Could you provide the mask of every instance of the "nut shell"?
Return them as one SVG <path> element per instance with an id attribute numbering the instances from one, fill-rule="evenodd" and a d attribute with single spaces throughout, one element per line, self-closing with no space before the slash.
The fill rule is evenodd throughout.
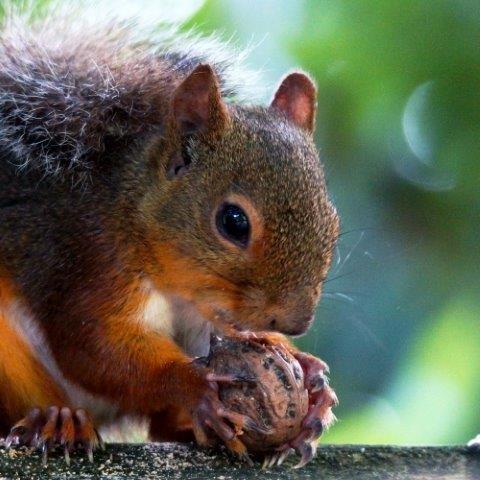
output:
<path id="1" fill-rule="evenodd" d="M 210 354 L 207 360 L 207 365 L 216 374 L 231 374 L 244 380 L 233 383 L 220 383 L 219 388 L 219 397 L 223 404 L 230 410 L 249 416 L 261 427 L 269 431 L 266 433 L 246 429 L 239 438 L 251 452 L 263 452 L 272 450 L 295 438 L 301 432 L 301 424 L 308 411 L 308 393 L 304 386 L 303 370 L 297 360 L 283 348 L 261 344 L 255 341 L 230 338 L 213 339 Z"/>

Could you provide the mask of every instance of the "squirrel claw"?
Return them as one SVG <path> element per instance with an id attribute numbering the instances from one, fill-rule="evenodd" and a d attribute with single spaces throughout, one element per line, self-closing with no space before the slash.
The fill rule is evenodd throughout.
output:
<path id="1" fill-rule="evenodd" d="M 262 470 L 276 466 L 281 466 L 291 453 L 292 453 L 293 449 L 289 447 L 286 448 L 271 455 L 266 455 L 263 462 L 262 466 Z"/>
<path id="2" fill-rule="evenodd" d="M 297 454 L 301 455 L 301 459 L 296 465 L 291 468 L 298 469 L 303 467 L 315 456 L 317 445 L 315 441 L 310 442 L 304 442 L 297 446 L 295 450 L 296 450 Z"/>
<path id="3" fill-rule="evenodd" d="M 64 448 L 64 459 L 67 466 L 70 466 L 71 462 L 70 458 L 70 454 L 68 446 L 65 443 Z"/>
<path id="4" fill-rule="evenodd" d="M 327 364 L 321 360 L 307 353 L 297 351 L 294 355 L 304 371 L 305 387 L 309 394 L 309 410 L 303 422 L 304 430 L 309 430 L 311 435 L 311 440 L 318 438 L 333 422 L 335 419 L 331 409 L 339 403 L 335 393 L 328 383 L 328 379 L 326 375 L 328 368 Z"/>
<path id="5" fill-rule="evenodd" d="M 237 434 L 241 434 L 245 430 L 249 430 L 264 434 L 270 433 L 271 429 L 260 425 L 250 417 L 246 415 L 220 408 L 218 412 L 220 414 L 225 418 L 229 420 L 235 427 Z"/>
<path id="6" fill-rule="evenodd" d="M 106 449 L 106 446 L 104 441 L 103 439 L 96 428 L 94 429 L 98 442 L 98 447 L 103 451 L 107 450 Z"/>
<path id="7" fill-rule="evenodd" d="M 227 442 L 233 439 L 236 435 L 236 433 L 225 420 L 225 411 L 222 406 L 216 395 L 215 391 L 212 389 L 201 399 L 192 417 L 195 426 L 194 430 L 198 443 L 202 445 L 208 444 L 208 436 L 205 429 L 209 428 L 214 431 L 223 442 Z"/>
<path id="8" fill-rule="evenodd" d="M 293 449 L 289 448 L 278 454 L 277 463 L 278 466 L 281 466 L 283 463 L 288 457 L 292 452 L 292 450 Z"/>
<path id="9" fill-rule="evenodd" d="M 18 427 L 13 427 L 10 432 L 10 433 L 5 440 L 4 444 L 6 449 L 8 450 L 20 444 L 20 440 L 23 436 L 25 433 L 25 429 L 22 425 Z"/>
<path id="10" fill-rule="evenodd" d="M 41 444 L 42 460 L 42 466 L 46 467 L 48 463 L 48 454 L 51 446 L 51 442 L 49 441 L 47 441 Z"/>
<path id="11" fill-rule="evenodd" d="M 7 448 L 24 446 L 41 451 L 42 459 L 42 465 L 47 466 L 49 454 L 57 445 L 63 448 L 63 454 L 66 464 L 70 466 L 70 453 L 76 445 L 82 448 L 86 451 L 88 459 L 93 463 L 93 450 L 99 446 L 104 449 L 104 444 L 98 432 L 93 426 L 91 419 L 85 410 L 81 409 L 73 410 L 67 407 L 50 406 L 45 410 L 38 408 L 31 409 L 24 418 L 14 425 L 6 439 L 5 444 Z"/>
<path id="12" fill-rule="evenodd" d="M 265 455 L 265 456 L 261 469 L 265 470 L 274 466 L 277 464 L 279 453 L 274 453 L 276 454 L 269 455 Z"/>
<path id="13" fill-rule="evenodd" d="M 271 456 L 269 455 L 265 455 L 263 463 L 261 468 L 262 470 L 266 470 L 267 469 L 270 462 Z"/>
<path id="14" fill-rule="evenodd" d="M 302 352 L 295 352 L 294 355 L 303 369 L 305 386 L 309 395 L 309 407 L 308 412 L 302 423 L 302 429 L 297 437 L 279 449 L 280 455 L 276 455 L 273 464 L 267 463 L 268 467 L 274 464 L 280 465 L 287 457 L 291 451 L 295 451 L 301 458 L 298 464 L 292 468 L 300 468 L 307 464 L 314 456 L 316 452 L 317 441 L 325 429 L 327 429 L 335 419 L 331 408 L 338 403 L 336 395 L 329 385 L 326 375 L 328 371 L 328 366 L 321 360 L 309 354 Z"/>
<path id="15" fill-rule="evenodd" d="M 329 370 L 328 365 L 320 359 L 314 356 L 304 352 L 295 352 L 294 355 L 297 360 L 300 364 L 303 370 L 305 379 L 305 386 L 309 392 L 315 392 L 321 390 L 327 382 L 326 374 L 328 374 Z"/>

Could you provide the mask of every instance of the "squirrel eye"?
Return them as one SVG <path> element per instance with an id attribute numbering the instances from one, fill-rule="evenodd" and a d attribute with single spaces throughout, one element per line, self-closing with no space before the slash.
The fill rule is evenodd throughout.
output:
<path id="1" fill-rule="evenodd" d="M 219 209 L 216 216 L 216 226 L 220 234 L 225 238 L 235 244 L 244 247 L 248 244 L 250 233 L 250 226 L 248 218 L 245 212 L 239 207 L 233 204 L 223 204 Z"/>

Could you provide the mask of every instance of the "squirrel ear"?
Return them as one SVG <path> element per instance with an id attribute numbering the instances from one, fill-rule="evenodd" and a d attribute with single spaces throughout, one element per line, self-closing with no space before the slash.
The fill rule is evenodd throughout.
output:
<path id="1" fill-rule="evenodd" d="M 172 105 L 173 115 L 175 121 L 182 135 L 186 135 L 198 133 L 214 134 L 219 133 L 225 126 L 228 120 L 228 112 L 222 100 L 220 88 L 216 75 L 210 66 L 206 64 L 201 64 L 194 69 L 186 79 L 179 85 L 174 93 Z"/>
<path id="2" fill-rule="evenodd" d="M 270 107 L 280 111 L 292 122 L 299 127 L 313 134 L 315 124 L 316 102 L 316 88 L 313 82 L 308 75 L 302 72 L 293 72 L 285 77 L 278 88 L 271 103 Z"/>

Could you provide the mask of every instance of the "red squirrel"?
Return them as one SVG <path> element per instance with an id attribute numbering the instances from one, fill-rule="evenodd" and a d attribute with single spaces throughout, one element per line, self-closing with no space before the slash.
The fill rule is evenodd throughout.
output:
<path id="1" fill-rule="evenodd" d="M 300 436 L 287 446 L 300 452 L 303 464 L 313 456 L 317 438 L 332 421 L 336 396 L 325 380 L 325 363 L 296 349 L 285 335 L 303 335 L 311 324 L 339 232 L 339 218 L 327 192 L 324 174 L 313 139 L 316 109 L 316 87 L 308 75 L 298 70 L 284 76 L 267 107 L 240 102 L 233 57 L 218 58 L 200 41 L 184 42 L 178 32 L 175 42 L 138 41 L 133 27 L 114 23 L 70 31 L 65 22 L 49 18 L 20 28 L 19 21 L 6 23 L 0 35 L 0 434 L 8 445 L 27 445 L 42 448 L 45 457 L 55 444 L 63 445 L 66 457 L 79 444 L 90 456 L 101 440 L 97 430 L 128 414 L 150 418 L 150 437 L 155 440 L 196 441 L 203 446 L 213 435 L 239 455 L 248 454 L 241 440 L 242 427 L 257 428 L 248 417 L 224 409 L 217 396 L 215 376 L 193 359 L 208 352 L 211 332 L 253 337 L 262 342 L 280 343 L 293 352 L 303 367 L 311 405 Z"/>

